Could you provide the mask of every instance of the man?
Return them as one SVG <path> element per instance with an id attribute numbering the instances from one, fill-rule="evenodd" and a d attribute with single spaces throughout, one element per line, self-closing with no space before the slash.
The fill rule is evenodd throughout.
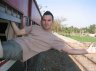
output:
<path id="1" fill-rule="evenodd" d="M 29 34 L 28 31 L 27 32 L 25 28 L 24 28 L 20 30 L 16 25 L 15 22 L 12 22 L 12 25 L 16 34 L 19 35 L 24 35 L 28 33 L 28 35 L 26 36 L 15 38 L 17 39 L 10 40 L 6 42 L 2 43 L 3 53 L 3 55 L 1 50 L 1 53 L 3 58 L 10 59 L 21 60 L 25 61 L 29 59 L 33 56 L 43 51 L 49 50 L 49 49 L 53 48 L 59 51 L 63 51 L 69 54 L 85 54 L 92 53 L 96 53 L 96 48 L 94 47 L 93 49 L 92 45 L 90 48 L 86 49 L 75 49 L 71 48 L 65 43 L 64 39 L 62 39 L 60 35 L 52 32 L 52 24 L 54 20 L 54 18 L 51 12 L 50 11 L 46 11 L 43 15 L 41 20 L 41 24 L 40 26 L 36 25 L 35 24 L 32 28 L 32 30 Z"/>

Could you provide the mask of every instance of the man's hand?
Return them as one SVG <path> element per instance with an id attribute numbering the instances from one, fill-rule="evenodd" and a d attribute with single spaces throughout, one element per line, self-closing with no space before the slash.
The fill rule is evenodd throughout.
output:
<path id="1" fill-rule="evenodd" d="M 11 24 L 14 31 L 16 35 L 21 36 L 26 34 L 25 28 L 19 29 L 15 22 L 12 21 Z"/>
<path id="2" fill-rule="evenodd" d="M 93 44 L 91 44 L 87 50 L 88 53 L 96 53 L 96 46 Z"/>

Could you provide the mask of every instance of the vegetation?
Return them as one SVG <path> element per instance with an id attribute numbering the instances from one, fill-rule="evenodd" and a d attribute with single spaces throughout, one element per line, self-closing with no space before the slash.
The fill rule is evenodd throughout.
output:
<path id="1" fill-rule="evenodd" d="M 96 42 L 96 38 L 95 37 L 83 36 L 67 36 L 73 39 L 77 40 L 81 42 Z"/>
<path id="2" fill-rule="evenodd" d="M 64 26 L 61 25 L 61 22 L 66 20 L 64 19 L 59 20 L 61 19 L 55 19 L 55 20 L 53 24 L 53 28 L 52 26 L 53 31 L 54 31 L 62 35 L 67 36 L 71 38 L 75 39 L 82 42 L 96 42 L 96 37 L 90 37 L 89 34 L 96 34 L 96 24 L 91 25 L 88 27 L 83 28 L 79 28 L 71 26 L 70 27 Z"/>
<path id="3" fill-rule="evenodd" d="M 56 19 L 54 22 L 53 27 L 53 31 L 58 32 L 62 32 L 66 34 L 70 34 L 68 35 L 73 34 L 78 34 L 82 35 L 86 33 L 86 34 L 90 33 L 91 34 L 95 34 L 96 32 L 96 25 L 95 24 L 91 25 L 88 27 L 83 28 L 79 28 L 71 26 L 70 27 L 62 26 L 61 23 L 63 21 Z"/>

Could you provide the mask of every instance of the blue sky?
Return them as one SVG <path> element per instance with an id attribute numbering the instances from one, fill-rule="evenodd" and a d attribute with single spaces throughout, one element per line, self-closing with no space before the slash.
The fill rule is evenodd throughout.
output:
<path id="1" fill-rule="evenodd" d="M 59 18 L 64 17 L 62 18 L 66 18 L 66 21 L 62 22 L 62 24 L 66 24 L 68 26 L 72 26 L 81 28 L 82 27 L 86 27 L 93 24 L 96 24 L 96 0 L 37 0 L 37 2 L 38 4 L 43 6 L 43 9 L 42 7 L 41 11 L 46 10 L 44 11 L 48 10 L 52 12 L 56 19 L 58 17 Z"/>

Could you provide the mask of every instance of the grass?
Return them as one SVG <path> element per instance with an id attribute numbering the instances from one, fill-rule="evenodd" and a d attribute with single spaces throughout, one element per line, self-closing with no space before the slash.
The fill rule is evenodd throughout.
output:
<path id="1" fill-rule="evenodd" d="M 96 42 L 96 37 L 83 36 L 79 36 L 75 35 L 76 36 L 67 36 L 73 39 L 77 40 L 81 42 Z"/>

